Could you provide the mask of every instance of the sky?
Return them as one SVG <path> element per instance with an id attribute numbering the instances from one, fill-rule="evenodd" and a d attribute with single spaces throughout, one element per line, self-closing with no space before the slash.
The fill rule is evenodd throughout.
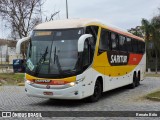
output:
<path id="1" fill-rule="evenodd" d="M 158 6 L 160 9 L 160 0 L 68 0 L 68 8 L 69 18 L 93 18 L 101 20 L 126 30 L 135 27 L 142 24 L 141 23 L 142 18 L 148 19 L 148 20 L 158 13 Z M 46 0 L 42 8 L 43 12 L 43 17 L 48 16 L 56 11 L 60 11 L 60 13 L 53 19 L 65 19 L 66 17 L 66 0 Z M 0 38 L 4 38 L 6 37 L 8 32 L 6 31 L 4 27 L 3 28 L 4 24 L 1 20 L 0 25 L 1 29 L 0 30 Z"/>
<path id="2" fill-rule="evenodd" d="M 68 0 L 68 8 L 69 18 L 95 18 L 104 21 L 108 22 L 123 29 L 129 29 L 136 26 L 141 25 L 141 22 L 142 18 L 150 19 L 155 15 L 158 13 L 158 6 L 160 9 L 160 0 Z M 43 6 L 44 12 L 45 15 L 49 15 L 55 11 L 60 11 L 59 15 L 56 16 L 55 19 L 65 19 L 66 17 L 66 8 L 65 6 L 66 0 L 47 0 Z"/>

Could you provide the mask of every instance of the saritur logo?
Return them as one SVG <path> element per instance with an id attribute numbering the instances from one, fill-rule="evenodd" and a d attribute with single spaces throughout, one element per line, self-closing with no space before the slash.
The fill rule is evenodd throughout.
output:
<path id="1" fill-rule="evenodd" d="M 109 62 L 114 63 L 127 63 L 127 56 L 123 55 L 111 55 L 111 61 Z"/>
<path id="2" fill-rule="evenodd" d="M 111 66 L 127 65 L 128 63 L 129 57 L 129 53 L 120 52 L 119 50 L 119 52 L 115 51 L 111 51 L 107 52 L 107 54 L 108 60 Z"/>
<path id="3" fill-rule="evenodd" d="M 50 80 L 38 79 L 34 81 L 37 83 L 50 83 L 52 81 Z"/>

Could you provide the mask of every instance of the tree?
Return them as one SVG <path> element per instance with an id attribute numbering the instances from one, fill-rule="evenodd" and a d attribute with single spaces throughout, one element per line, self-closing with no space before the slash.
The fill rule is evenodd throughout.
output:
<path id="1" fill-rule="evenodd" d="M 145 20 L 147 19 L 142 19 L 142 30 L 144 31 L 145 35 L 146 44 L 147 48 L 146 46 L 147 50 L 147 57 L 150 57 L 151 55 L 155 57 L 155 71 L 157 74 L 158 62 L 158 58 L 160 54 L 160 46 L 159 48 L 160 42 L 160 15 L 154 17 L 150 20 L 152 21 Z M 152 43 L 152 48 L 150 47 L 151 45 Z"/>
<path id="2" fill-rule="evenodd" d="M 41 12 L 42 0 L 0 0 L 0 14 L 3 19 L 4 20 L 9 24 L 9 28 L 11 31 L 11 38 L 15 40 L 18 39 L 23 38 L 21 37 L 26 37 L 29 33 L 35 26 L 36 25 L 42 21 L 41 16 Z M 24 43 L 22 46 L 22 53 L 24 59 L 25 57 L 27 43 Z"/>
<path id="3" fill-rule="evenodd" d="M 48 17 L 49 16 L 46 17 L 45 22 L 51 21 L 55 19 L 54 18 L 58 13 L 58 16 L 60 11 L 56 11 L 58 12 L 55 12 Z"/>
<path id="4" fill-rule="evenodd" d="M 0 0 L 0 15 L 3 19 L 4 21 L 8 23 L 8 26 L 7 26 L 11 31 L 11 38 L 15 40 L 20 39 L 29 35 L 29 34 L 37 24 L 41 23 L 43 21 L 42 18 L 42 6 L 46 0 Z M 21 49 L 22 47 L 21 51 L 24 59 L 26 58 L 26 50 L 28 43 L 23 43 Z M 55 15 L 59 14 L 60 11 L 56 12 L 52 13 L 49 19 L 47 16 L 45 21 L 51 21 Z"/>
<path id="5" fill-rule="evenodd" d="M 142 32 L 141 26 L 137 26 L 136 28 L 132 28 L 127 31 L 131 33 L 134 35 L 141 37 L 145 36 L 143 34 L 143 30 Z"/>
<path id="6" fill-rule="evenodd" d="M 10 28 L 13 34 L 16 39 L 19 38 L 26 37 L 31 30 L 32 30 L 34 26 L 41 22 L 41 15 L 40 17 L 41 12 L 42 0 L 0 0 L 0 14 L 5 21 L 10 24 Z"/>

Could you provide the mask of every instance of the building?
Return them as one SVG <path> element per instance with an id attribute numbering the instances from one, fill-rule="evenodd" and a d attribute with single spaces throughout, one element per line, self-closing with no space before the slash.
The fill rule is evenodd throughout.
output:
<path id="1" fill-rule="evenodd" d="M 13 59 L 16 59 L 17 58 L 16 51 L 16 45 L 17 41 L 12 40 L 0 39 L 0 64 L 12 64 Z"/>

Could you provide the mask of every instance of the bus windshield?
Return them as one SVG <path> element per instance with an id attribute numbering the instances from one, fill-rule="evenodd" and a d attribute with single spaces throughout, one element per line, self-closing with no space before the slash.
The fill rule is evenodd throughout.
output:
<path id="1" fill-rule="evenodd" d="M 77 47 L 79 37 L 83 34 L 83 30 L 82 28 L 78 28 L 76 29 L 54 30 L 41 30 L 33 31 L 33 33 L 31 37 L 30 44 L 28 48 L 27 63 L 27 71 L 33 73 L 38 76 L 40 75 L 42 78 L 42 75 L 60 75 L 69 74 L 77 72 L 78 54 L 78 45 Z"/>

